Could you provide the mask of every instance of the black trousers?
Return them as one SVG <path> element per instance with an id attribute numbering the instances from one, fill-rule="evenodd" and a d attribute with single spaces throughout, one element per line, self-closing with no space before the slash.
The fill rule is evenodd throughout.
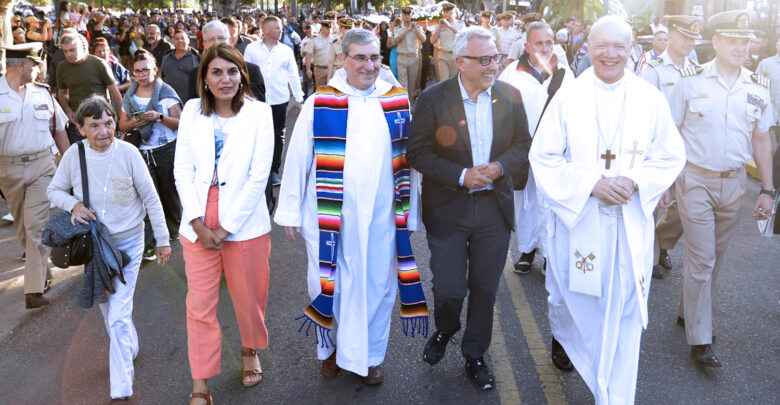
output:
<path id="1" fill-rule="evenodd" d="M 141 152 L 161 201 L 169 232 L 171 236 L 178 235 L 178 231 L 182 215 L 182 205 L 175 184 L 173 170 L 176 145 L 175 140 L 166 145 L 150 150 L 141 150 Z M 148 216 L 145 219 L 145 244 L 154 248 L 156 245 L 150 220 Z"/>
<path id="2" fill-rule="evenodd" d="M 280 104 L 272 105 L 272 112 L 274 131 L 274 144 L 273 159 L 271 168 L 271 172 L 278 174 L 281 163 L 281 157 L 284 145 L 284 137 L 283 132 L 285 128 L 288 102 Z"/>
<path id="3" fill-rule="evenodd" d="M 493 309 L 500 278 L 506 260 L 510 237 L 511 229 L 505 220 L 495 194 L 482 197 L 469 198 L 464 211 L 454 219 L 458 222 L 453 232 L 442 238 L 437 238 L 428 233 L 427 238 L 431 254 L 430 265 L 433 275 L 434 317 L 437 329 L 447 334 L 453 334 L 460 329 L 460 314 L 464 300 L 468 291 L 469 299 L 467 311 L 466 326 L 461 345 L 462 355 L 474 358 L 480 358 L 490 345 L 492 335 Z"/>

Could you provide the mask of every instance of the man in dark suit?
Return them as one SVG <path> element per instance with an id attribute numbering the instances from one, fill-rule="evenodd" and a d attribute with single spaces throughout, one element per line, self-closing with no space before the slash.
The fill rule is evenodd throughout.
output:
<path id="1" fill-rule="evenodd" d="M 433 273 L 434 315 L 437 331 L 426 344 L 423 359 L 431 365 L 435 364 L 443 357 L 447 343 L 460 328 L 460 313 L 464 299 L 469 292 L 469 304 L 466 326 L 461 346 L 469 375 L 481 389 L 492 389 L 496 381 L 482 358 L 491 341 L 494 302 L 506 256 L 514 217 L 513 208 L 513 181 L 522 189 L 527 178 L 530 139 L 525 111 L 519 92 L 509 84 L 495 81 L 501 57 L 489 32 L 478 26 L 459 31 L 454 44 L 455 61 L 460 74 L 426 89 L 418 101 L 411 125 L 406 157 L 410 165 L 422 174 L 422 216 L 431 252 L 430 266 Z"/>

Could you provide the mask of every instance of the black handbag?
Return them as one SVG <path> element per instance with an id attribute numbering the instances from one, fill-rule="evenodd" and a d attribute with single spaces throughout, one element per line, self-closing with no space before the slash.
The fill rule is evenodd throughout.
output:
<path id="1" fill-rule="evenodd" d="M 84 265 L 92 258 L 92 248 L 91 233 L 87 233 L 74 237 L 63 245 L 52 248 L 50 256 L 52 262 L 56 267 L 63 268 L 67 268 L 71 266 Z M 86 163 L 85 148 L 82 142 L 78 142 L 81 175 L 84 205 L 89 209 L 89 192 Z"/>
<path id="2" fill-rule="evenodd" d="M 133 145 L 138 148 L 141 145 L 142 141 L 142 137 L 140 132 L 138 129 L 134 129 L 130 131 L 125 133 L 122 139 L 123 140 Z"/>

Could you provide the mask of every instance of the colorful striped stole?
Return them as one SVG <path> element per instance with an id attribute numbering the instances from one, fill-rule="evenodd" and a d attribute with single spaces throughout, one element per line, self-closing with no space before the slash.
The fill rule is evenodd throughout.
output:
<path id="1" fill-rule="evenodd" d="M 343 197 L 343 177 L 348 109 L 348 95 L 330 86 L 319 87 L 315 94 L 313 131 L 314 135 L 314 151 L 316 166 L 316 188 L 319 231 L 319 267 L 321 292 L 296 320 L 302 320 L 299 332 L 304 330 L 308 337 L 310 328 L 314 326 L 318 343 L 324 348 L 334 344 L 330 335 L 333 325 L 333 300 Z M 405 156 L 410 120 L 408 96 L 403 89 L 395 87 L 379 98 L 390 132 L 392 148 L 393 173 L 395 192 L 396 247 L 398 266 L 398 280 L 401 303 L 401 315 L 405 335 L 414 337 L 415 333 L 428 337 L 428 310 L 419 274 L 413 254 L 407 228 L 407 220 L 409 213 L 410 183 L 410 170 Z"/>

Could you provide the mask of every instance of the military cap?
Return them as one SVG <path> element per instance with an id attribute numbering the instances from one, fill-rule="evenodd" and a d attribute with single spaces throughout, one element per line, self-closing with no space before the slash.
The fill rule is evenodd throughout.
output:
<path id="1" fill-rule="evenodd" d="M 341 27 L 346 28 L 353 28 L 354 26 L 354 22 L 352 19 L 348 18 L 342 18 L 338 20 L 338 23 Z"/>
<path id="2" fill-rule="evenodd" d="M 672 15 L 664 17 L 665 24 L 669 29 L 674 30 L 688 37 L 696 39 L 702 39 L 701 32 L 703 21 L 701 17 L 689 15 Z"/>
<path id="3" fill-rule="evenodd" d="M 493 12 L 488 10 L 486 10 L 481 12 L 481 17 L 483 17 L 490 18 L 493 14 Z"/>
<path id="4" fill-rule="evenodd" d="M 517 11 L 513 10 L 507 10 L 506 13 L 510 14 L 514 17 L 518 16 L 517 15 Z"/>
<path id="5" fill-rule="evenodd" d="M 455 4 L 451 3 L 447 1 L 442 1 L 444 2 L 440 3 L 443 10 L 447 11 L 448 10 L 452 10 L 455 8 Z"/>
<path id="6" fill-rule="evenodd" d="M 755 38 L 754 31 L 751 27 L 752 23 L 757 19 L 757 15 L 753 11 L 747 10 L 734 10 L 718 13 L 709 18 L 708 25 L 714 34 L 728 37 L 741 38 Z"/>
<path id="7" fill-rule="evenodd" d="M 332 28 L 332 26 L 333 22 L 329 20 L 321 20 L 319 24 L 320 24 L 321 27 L 327 27 L 328 29 Z"/>
<path id="8" fill-rule="evenodd" d="M 41 42 L 30 42 L 28 43 L 2 46 L 5 51 L 6 59 L 29 59 L 39 63 L 43 63 L 43 51 Z"/>
<path id="9" fill-rule="evenodd" d="M 525 23 L 530 23 L 543 20 L 542 19 L 542 17 L 540 13 L 536 12 L 531 12 L 524 14 L 522 17 L 522 21 Z"/>
<path id="10" fill-rule="evenodd" d="M 496 18 L 498 20 L 507 19 L 511 19 L 513 18 L 512 15 L 506 12 L 505 12 L 497 15 Z"/>
<path id="11" fill-rule="evenodd" d="M 325 13 L 325 18 L 328 19 L 334 20 L 338 17 L 338 13 L 335 11 L 329 11 Z"/>
<path id="12" fill-rule="evenodd" d="M 413 7 L 408 5 L 401 7 L 401 9 L 402 13 L 407 14 L 411 13 L 413 9 Z"/>

